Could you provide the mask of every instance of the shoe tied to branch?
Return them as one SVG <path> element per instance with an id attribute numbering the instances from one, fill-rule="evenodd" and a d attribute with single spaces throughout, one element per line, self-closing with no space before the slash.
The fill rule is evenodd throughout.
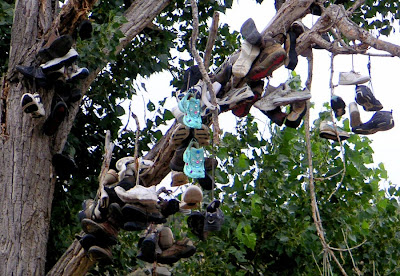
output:
<path id="1" fill-rule="evenodd" d="M 135 172 L 134 166 L 135 168 L 135 158 L 131 156 L 127 156 L 120 159 L 116 162 L 116 169 L 120 172 L 118 173 L 119 179 L 119 181 L 122 181 L 124 178 L 135 175 L 134 170 Z"/>
<path id="2" fill-rule="evenodd" d="M 352 71 L 350 72 L 340 72 L 339 75 L 339 85 L 355 85 L 364 83 L 369 81 L 370 79 L 370 77 L 365 75 L 361 75 L 361 74 L 357 72 Z"/>
<path id="3" fill-rule="evenodd" d="M 203 193 L 200 187 L 199 187 L 195 185 L 191 185 L 186 189 L 182 195 L 182 201 L 180 204 L 180 208 L 183 209 L 193 209 L 198 207 L 203 198 Z"/>
<path id="4" fill-rule="evenodd" d="M 335 128 L 334 126 L 330 124 L 326 121 L 321 121 L 320 126 L 320 131 L 319 135 L 321 138 L 330 139 L 335 141 L 339 141 L 339 138 L 342 141 L 347 139 L 350 137 L 348 133 L 338 127 Z"/>
<path id="5" fill-rule="evenodd" d="M 49 85 L 47 78 L 42 69 L 43 68 L 32 66 L 25 66 L 17 65 L 16 68 L 17 71 L 23 74 L 23 76 L 29 79 L 33 80 L 41 87 L 47 88 Z"/>
<path id="6" fill-rule="evenodd" d="M 207 209 L 205 217 L 204 231 L 208 232 L 213 231 L 220 231 L 222 225 L 224 221 L 224 215 L 221 209 L 219 208 L 221 203 L 219 200 L 214 200 L 214 201 L 210 203 L 207 207 Z"/>
<path id="7" fill-rule="evenodd" d="M 260 47 L 262 43 L 262 37 L 259 31 L 258 31 L 254 21 L 252 18 L 249 18 L 243 23 L 241 27 L 240 32 L 244 39 L 254 46 Z"/>
<path id="8" fill-rule="evenodd" d="M 171 247 L 174 243 L 175 242 L 173 234 L 171 228 L 165 226 L 164 225 L 158 233 L 159 237 L 158 238 L 159 245 L 161 249 L 161 250 L 165 250 Z"/>
<path id="9" fill-rule="evenodd" d="M 204 159 L 204 149 L 200 147 L 198 143 L 194 140 L 192 140 L 189 144 L 185 151 L 183 155 L 183 161 L 185 162 L 183 171 L 188 177 L 195 178 L 204 178 L 205 176 Z"/>
<path id="10" fill-rule="evenodd" d="M 172 133 L 169 143 L 175 148 L 181 145 L 185 139 L 186 140 L 189 137 L 190 133 L 190 128 L 186 126 L 186 125 L 182 123 L 178 123 L 175 129 Z"/>
<path id="11" fill-rule="evenodd" d="M 157 202 L 158 198 L 156 192 L 156 188 L 155 186 L 145 187 L 139 184 L 128 190 L 126 190 L 120 186 L 116 186 L 114 189 L 116 193 L 121 200 L 126 203 L 140 203 L 143 205 L 155 205 Z"/>
<path id="12" fill-rule="evenodd" d="M 334 96 L 331 97 L 331 107 L 334 112 L 336 118 L 340 117 L 346 113 L 345 110 L 346 105 L 342 98 L 339 96 L 334 95 Z"/>
<path id="13" fill-rule="evenodd" d="M 307 109 L 307 102 L 305 101 L 298 101 L 300 102 L 295 102 L 290 105 L 290 112 L 287 116 L 285 121 L 284 122 L 287 127 L 296 128 L 300 125 L 302 119 L 306 113 Z"/>
<path id="14" fill-rule="evenodd" d="M 201 94 L 197 90 L 190 88 L 186 93 L 184 97 L 180 100 L 178 104 L 179 108 L 184 114 L 183 119 L 183 123 L 190 128 L 201 128 L 202 123 L 201 116 L 201 101 L 200 103 Z"/>
<path id="15" fill-rule="evenodd" d="M 45 74 L 46 74 L 52 71 L 56 71 L 60 69 L 64 66 L 69 66 L 75 61 L 76 61 L 79 56 L 76 50 L 72 48 L 63 56 L 59 57 L 58 57 L 48 61 L 45 63 L 40 65 L 41 68 Z"/>
<path id="16" fill-rule="evenodd" d="M 394 127 L 394 122 L 391 111 L 377 111 L 368 122 L 352 128 L 352 131 L 357 134 L 361 134 L 366 135 L 373 134 L 379 131 L 384 131 L 389 130 Z"/>
<path id="17" fill-rule="evenodd" d="M 43 48 L 39 50 L 38 56 L 44 60 L 49 60 L 65 56 L 71 48 L 73 43 L 73 38 L 69 35 L 63 35 L 51 42 L 51 44 L 47 47 L 43 47 Z"/>
<path id="18" fill-rule="evenodd" d="M 383 107 L 380 101 L 376 99 L 372 92 L 367 86 L 363 85 L 357 85 L 356 88 L 356 92 L 355 101 L 364 108 L 365 111 L 378 111 L 382 109 Z"/>
<path id="19" fill-rule="evenodd" d="M 81 68 L 76 65 L 73 64 L 67 68 L 67 74 L 66 81 L 69 82 L 74 82 L 78 80 L 85 79 L 89 74 L 89 70 L 86 68 Z"/>
<path id="20" fill-rule="evenodd" d="M 248 75 L 250 80 L 256 81 L 268 76 L 271 76 L 273 71 L 274 71 L 284 64 L 286 57 L 286 51 L 281 46 L 281 45 L 271 38 L 266 38 L 264 42 L 265 47 L 260 54 L 259 57 L 253 65 Z"/>
<path id="21" fill-rule="evenodd" d="M 22 95 L 21 100 L 21 105 L 22 109 L 25 113 L 29 114 L 34 118 L 39 118 L 45 116 L 45 112 L 41 97 L 38 93 L 30 94 L 32 93 L 26 93 Z"/>
<path id="22" fill-rule="evenodd" d="M 229 110 L 235 107 L 239 103 L 244 101 L 251 100 L 254 98 L 254 93 L 250 87 L 250 86 L 246 84 L 242 87 L 238 88 L 235 88 L 230 90 L 220 99 L 217 98 L 217 102 L 221 109 L 221 111 L 224 111 Z"/>
<path id="23" fill-rule="evenodd" d="M 185 237 L 184 239 L 176 242 L 170 247 L 162 252 L 161 254 L 157 256 L 157 262 L 163 264 L 173 264 L 180 260 L 182 258 L 188 258 L 192 256 L 196 251 L 196 247 L 194 246 L 192 241 L 189 238 Z"/>
<path id="24" fill-rule="evenodd" d="M 266 111 L 261 110 L 271 121 L 279 126 L 283 126 L 282 125 L 285 121 L 288 114 L 282 111 L 280 106 L 274 108 L 274 110 Z"/>
<path id="25" fill-rule="evenodd" d="M 360 112 L 359 112 L 357 104 L 355 102 L 351 102 L 349 105 L 350 121 L 350 126 L 353 128 L 358 126 L 362 124 L 361 118 L 360 116 Z"/>
<path id="26" fill-rule="evenodd" d="M 260 48 L 252 44 L 248 41 L 244 39 L 241 45 L 241 50 L 238 58 L 236 61 L 233 65 L 232 69 L 232 73 L 235 77 L 242 78 L 246 76 L 250 69 L 252 64 L 259 54 L 260 52 Z"/>
<path id="27" fill-rule="evenodd" d="M 204 214 L 198 211 L 195 211 L 191 213 L 187 219 L 188 228 L 190 229 L 193 234 L 197 236 L 200 240 L 205 240 L 205 236 L 204 229 L 205 218 Z"/>

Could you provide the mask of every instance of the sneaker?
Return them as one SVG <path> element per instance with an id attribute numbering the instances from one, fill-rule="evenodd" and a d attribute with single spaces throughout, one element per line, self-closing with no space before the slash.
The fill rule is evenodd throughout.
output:
<path id="1" fill-rule="evenodd" d="M 177 147 L 181 145 L 183 141 L 189 137 L 190 133 L 190 128 L 188 127 L 184 124 L 178 123 L 176 128 L 175 129 L 172 133 L 169 143 L 175 147 Z"/>
<path id="2" fill-rule="evenodd" d="M 206 177 L 197 179 L 197 180 L 199 184 L 202 188 L 202 189 L 207 190 L 212 190 L 215 185 L 214 177 L 211 176 L 206 170 L 205 175 L 205 176 Z"/>
<path id="3" fill-rule="evenodd" d="M 175 171 L 172 170 L 171 173 L 172 182 L 171 183 L 171 187 L 175 187 L 184 185 L 190 182 L 187 176 L 183 172 Z"/>
<path id="4" fill-rule="evenodd" d="M 350 126 L 353 128 L 358 126 L 362 124 L 361 118 L 360 116 L 360 112 L 359 112 L 357 104 L 355 102 L 351 102 L 349 105 L 350 119 Z"/>
<path id="5" fill-rule="evenodd" d="M 286 59 L 286 51 L 281 46 L 281 45 L 271 38 L 267 38 L 269 39 L 264 40 L 265 47 L 261 53 L 259 58 L 256 61 L 252 68 L 248 74 L 249 79 L 255 81 L 262 79 L 267 76 L 271 76 L 273 71 L 277 69 L 284 64 L 284 60 Z"/>
<path id="6" fill-rule="evenodd" d="M 186 189 L 182 195 L 182 201 L 180 207 L 182 209 L 193 209 L 198 207 L 203 198 L 203 193 L 200 187 L 199 187 L 195 185 L 191 185 Z"/>
<path id="7" fill-rule="evenodd" d="M 296 128 L 300 125 L 302 119 L 305 115 L 307 110 L 307 102 L 305 101 L 301 101 L 299 102 L 295 102 L 290 105 L 290 112 L 287 116 L 285 121 L 284 122 L 287 127 Z"/>
<path id="8" fill-rule="evenodd" d="M 129 221 L 125 222 L 122 228 L 127 231 L 141 231 L 147 229 L 147 228 L 149 224 L 146 222 L 132 221 Z"/>
<path id="9" fill-rule="evenodd" d="M 138 204 L 125 204 L 121 209 L 123 217 L 125 221 L 130 221 L 146 223 L 147 221 L 147 216 L 145 207 L 142 206 Z"/>
<path id="10" fill-rule="evenodd" d="M 204 226 L 205 218 L 204 214 L 200 212 L 196 211 L 194 212 L 192 212 L 187 219 L 188 228 L 190 229 L 193 234 L 197 236 L 200 240 L 205 240 Z"/>
<path id="11" fill-rule="evenodd" d="M 285 48 L 287 56 L 285 62 L 285 66 L 287 69 L 294 70 L 297 65 L 298 61 L 298 58 L 296 50 L 296 42 L 297 36 L 295 32 L 291 31 L 289 31 L 286 38 L 285 43 Z"/>
<path id="12" fill-rule="evenodd" d="M 297 38 L 308 29 L 302 22 L 301 20 L 297 20 L 293 22 L 290 27 L 290 31 L 294 32 Z"/>
<path id="13" fill-rule="evenodd" d="M 178 105 L 180 110 L 184 113 L 183 122 L 185 125 L 191 128 L 201 128 L 202 123 L 201 114 L 201 105 L 200 101 L 201 93 L 200 95 L 196 95 L 194 90 L 192 89 L 191 88 L 179 102 Z"/>
<path id="14" fill-rule="evenodd" d="M 208 205 L 205 217 L 204 231 L 208 232 L 213 231 L 220 231 L 222 225 L 224 221 L 224 215 L 222 211 L 219 207 L 221 203 L 219 200 L 215 200 Z"/>
<path id="15" fill-rule="evenodd" d="M 45 47 L 40 50 L 39 51 L 38 56 L 44 60 L 49 60 L 54 59 L 65 56 L 71 48 L 73 43 L 73 38 L 69 35 L 62 35 L 56 39 L 47 47 Z"/>
<path id="16" fill-rule="evenodd" d="M 134 170 L 135 172 L 135 167 L 136 163 L 135 162 L 135 158 L 131 156 L 127 156 L 120 159 L 116 162 L 116 169 L 120 172 L 118 173 L 119 177 L 120 182 L 121 181 L 126 177 L 135 175 Z"/>
<path id="17" fill-rule="evenodd" d="M 280 89 L 279 87 L 275 87 L 271 85 L 268 85 L 265 89 L 265 91 L 264 96 L 260 97 L 262 98 L 260 99 L 254 103 L 254 106 L 264 112 L 275 110 L 278 107 L 273 104 L 272 103 L 272 98 L 274 94 L 278 92 L 278 88 Z"/>
<path id="18" fill-rule="evenodd" d="M 93 246 L 98 246 L 104 248 L 108 246 L 112 246 L 117 244 L 117 241 L 114 239 L 109 238 L 103 239 L 101 239 L 97 237 L 92 234 L 86 234 L 81 237 L 77 237 L 79 242 L 84 250 L 87 251 Z"/>
<path id="19" fill-rule="evenodd" d="M 222 87 L 226 85 L 230 79 L 232 75 L 232 65 L 231 65 L 228 63 L 222 67 L 222 70 L 216 73 L 213 81 L 215 81 L 222 85 L 220 86 Z"/>
<path id="20" fill-rule="evenodd" d="M 179 172 L 183 172 L 185 164 L 184 160 L 183 159 L 184 152 L 186 151 L 187 145 L 183 144 L 178 148 L 176 149 L 172 158 L 170 161 L 169 166 L 171 170 Z"/>
<path id="21" fill-rule="evenodd" d="M 339 85 L 355 85 L 364 83 L 369 81 L 370 79 L 370 77 L 368 76 L 362 75 L 359 73 L 352 71 L 350 72 L 340 72 L 339 75 Z"/>
<path id="22" fill-rule="evenodd" d="M 79 38 L 80 36 L 81 40 L 86 40 L 91 38 L 92 37 L 92 33 L 93 29 L 92 24 L 90 21 L 91 20 L 83 20 L 79 25 L 78 30 Z"/>
<path id="23" fill-rule="evenodd" d="M 221 111 L 224 111 L 229 110 L 238 105 L 236 104 L 238 103 L 247 100 L 251 100 L 254 98 L 254 94 L 249 85 L 246 84 L 245 86 L 238 88 L 236 88 L 229 90 L 227 94 L 220 99 L 217 98 L 217 102 L 221 109 Z"/>
<path id="24" fill-rule="evenodd" d="M 202 147 L 206 146 L 210 144 L 210 130 L 208 126 L 204 124 L 202 124 L 200 129 L 193 129 L 193 136 L 201 147 Z"/>
<path id="25" fill-rule="evenodd" d="M 81 225 L 84 232 L 88 234 L 91 234 L 100 239 L 110 239 L 114 240 L 113 244 L 116 244 L 117 242 L 118 229 L 117 229 L 107 221 L 106 222 L 98 223 L 90 219 L 86 218 L 85 218 L 81 221 Z"/>
<path id="26" fill-rule="evenodd" d="M 244 39 L 254 46 L 260 47 L 262 43 L 262 37 L 257 28 L 253 19 L 251 18 L 249 18 L 249 19 L 245 21 L 241 27 L 240 32 Z"/>
<path id="27" fill-rule="evenodd" d="M 159 245 L 162 250 L 165 250 L 171 247 L 174 243 L 174 237 L 171 228 L 167 227 L 164 226 L 158 233 L 159 237 L 158 238 Z"/>
<path id="28" fill-rule="evenodd" d="M 75 65 L 71 65 L 73 66 L 68 67 L 67 72 L 66 82 L 74 82 L 83 79 L 87 78 L 89 74 L 89 70 L 86 68 L 79 68 L 79 67 Z"/>
<path id="29" fill-rule="evenodd" d="M 354 127 L 352 127 L 352 131 L 357 134 L 361 134 L 366 135 L 373 134 L 379 131 L 384 131 L 389 130 L 394 127 L 394 122 L 391 111 L 377 111 L 368 122 L 359 125 Z"/>
<path id="30" fill-rule="evenodd" d="M 30 94 L 31 93 L 26 93 L 22 95 L 21 100 L 21 105 L 23 112 L 30 114 L 33 118 L 39 118 L 44 116 L 45 112 L 41 97 L 38 93 Z"/>
<path id="31" fill-rule="evenodd" d="M 25 66 L 17 65 L 16 68 L 17 71 L 23 74 L 23 76 L 29 79 L 33 80 L 40 86 L 46 88 L 49 86 L 46 75 L 44 73 L 42 69 L 43 68 L 31 66 L 27 67 Z"/>
<path id="32" fill-rule="evenodd" d="M 87 251 L 88 253 L 90 258 L 95 260 L 100 261 L 107 263 L 111 263 L 113 261 L 111 249 L 108 247 L 103 248 L 98 246 L 93 246 Z"/>
<path id="33" fill-rule="evenodd" d="M 52 160 L 52 164 L 56 172 L 60 179 L 64 180 L 68 180 L 70 178 L 71 174 L 74 174 L 78 169 L 77 165 L 76 164 L 72 158 L 66 155 L 59 153 L 57 153 L 53 155 Z"/>
<path id="34" fill-rule="evenodd" d="M 114 190 L 118 196 L 123 202 L 128 203 L 140 203 L 144 205 L 155 205 L 157 202 L 158 198 L 156 192 L 156 188 L 155 186 L 145 187 L 139 184 L 128 190 L 123 189 L 122 187 L 118 186 L 115 187 Z"/>
<path id="35" fill-rule="evenodd" d="M 76 50 L 72 48 L 67 52 L 67 54 L 61 57 L 55 58 L 51 60 L 50 60 L 44 64 L 41 64 L 40 67 L 43 71 L 45 74 L 51 71 L 55 71 L 60 69 L 64 66 L 68 66 L 72 64 L 79 56 Z"/>
<path id="36" fill-rule="evenodd" d="M 185 151 L 183 155 L 183 161 L 185 162 L 184 166 L 183 171 L 188 177 L 195 178 L 204 178 L 205 176 L 204 161 L 204 149 L 200 147 L 198 143 L 196 141 L 192 140 L 189 144 Z"/>
<path id="37" fill-rule="evenodd" d="M 321 16 L 322 12 L 321 8 L 317 3 L 313 2 L 310 6 L 309 8 L 312 15 Z"/>
<path id="38" fill-rule="evenodd" d="M 185 71 L 184 75 L 183 84 L 181 88 L 181 92 L 186 91 L 190 88 L 197 84 L 202 78 L 202 76 L 199 68 L 198 65 L 194 65 Z"/>
<path id="39" fill-rule="evenodd" d="M 166 218 L 178 212 L 179 212 L 180 207 L 179 206 L 179 201 L 175 199 L 171 199 L 169 200 L 161 200 L 163 201 L 159 202 L 160 210 L 161 214 Z"/>
<path id="40" fill-rule="evenodd" d="M 56 101 L 49 116 L 46 120 L 43 126 L 43 131 L 45 135 L 50 136 L 54 135 L 57 131 L 59 127 L 64 120 L 67 115 L 68 111 L 68 108 L 64 101 L 60 100 L 61 101 Z"/>
<path id="41" fill-rule="evenodd" d="M 241 45 L 241 50 L 238 58 L 234 64 L 233 65 L 232 69 L 232 73 L 235 77 L 240 78 L 242 78 L 246 76 L 250 69 L 252 65 L 252 64 L 259 54 L 260 52 L 260 48 L 251 44 L 251 43 L 246 40 L 244 40 Z"/>
<path id="42" fill-rule="evenodd" d="M 218 162 L 216 158 L 210 158 L 206 157 L 204 163 L 204 167 L 206 171 L 211 171 L 216 169 L 218 165 Z"/>
<path id="43" fill-rule="evenodd" d="M 196 247 L 195 247 L 190 239 L 186 237 L 183 240 L 175 242 L 171 247 L 163 251 L 162 252 L 161 254 L 157 256 L 157 262 L 163 264 L 168 264 L 170 265 L 175 263 L 181 259 L 182 258 L 188 258 L 192 256 L 196 251 Z"/>
<path id="44" fill-rule="evenodd" d="M 103 182 L 105 186 L 109 186 L 114 184 L 118 182 L 118 173 L 113 169 L 109 169 L 106 174 L 104 178 Z"/>
<path id="45" fill-rule="evenodd" d="M 332 96 L 331 101 L 331 107 L 334 112 L 336 118 L 340 117 L 346 113 L 345 110 L 346 105 L 342 98 L 338 96 Z"/>
<path id="46" fill-rule="evenodd" d="M 150 232 L 152 233 L 147 234 L 145 238 L 141 241 L 139 253 L 138 252 L 137 258 L 144 261 L 152 263 L 156 260 L 156 251 L 158 243 L 158 233 L 155 232 L 157 231 Z"/>
<path id="47" fill-rule="evenodd" d="M 236 116 L 241 118 L 246 116 L 249 114 L 250 110 L 254 103 L 258 101 L 260 99 L 260 95 L 255 93 L 254 92 L 254 96 L 250 99 L 238 104 L 235 108 L 232 109 L 232 113 Z"/>
<path id="48" fill-rule="evenodd" d="M 295 82 L 299 80 L 298 76 L 294 76 L 296 77 L 291 78 L 286 82 L 282 84 L 272 93 L 269 96 L 271 100 L 273 105 L 278 106 L 286 105 L 294 102 L 301 101 L 309 100 L 311 97 L 311 93 L 306 87 L 303 91 L 291 88 L 290 83 Z"/>
<path id="49" fill-rule="evenodd" d="M 279 106 L 274 109 L 275 110 L 265 111 L 261 110 L 271 121 L 279 126 L 282 126 L 286 119 L 288 115 L 287 113 L 283 112 L 282 111 L 280 106 Z"/>
<path id="50" fill-rule="evenodd" d="M 367 86 L 361 85 L 357 85 L 356 88 L 356 94 L 355 101 L 364 108 L 365 111 L 378 111 L 382 109 L 383 107 L 379 100 L 376 99 L 372 92 Z"/>
<path id="51" fill-rule="evenodd" d="M 335 141 L 339 141 L 339 138 L 342 141 L 347 139 L 350 137 L 348 133 L 338 127 L 337 126 L 337 131 L 336 131 L 334 126 L 330 124 L 326 121 L 321 121 L 320 126 L 320 131 L 319 135 L 321 138 L 330 139 Z"/>

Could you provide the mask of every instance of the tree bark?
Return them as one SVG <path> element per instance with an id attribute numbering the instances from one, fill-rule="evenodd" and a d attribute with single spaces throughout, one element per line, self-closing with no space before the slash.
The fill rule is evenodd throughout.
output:
<path id="1" fill-rule="evenodd" d="M 47 243 L 53 194 L 56 178 L 51 161 L 54 154 L 62 151 L 67 137 L 79 107 L 78 102 L 69 108 L 69 114 L 53 137 L 48 137 L 42 133 L 42 128 L 46 118 L 33 119 L 22 111 L 20 104 L 20 99 L 23 94 L 37 92 L 41 95 L 47 116 L 50 112 L 51 103 L 54 93 L 53 89 L 46 90 L 36 87 L 25 80 L 15 70 L 15 65 L 39 65 L 36 59 L 36 54 L 55 29 L 61 34 L 72 33 L 77 25 L 80 17 L 86 17 L 88 11 L 96 1 L 68 1 L 57 17 L 55 13 L 54 1 L 48 0 L 26 0 L 16 1 L 7 78 L 2 78 L 0 111 L 1 121 L 0 165 L 2 169 L 0 173 L 0 196 L 3 206 L 0 216 L 1 237 L 0 242 L 0 275 L 43 275 L 45 268 Z M 146 0 L 135 1 L 132 8 L 127 10 L 128 23 L 124 24 L 127 43 L 155 18 L 170 1 Z M 101 68 L 92 73 L 92 79 L 83 86 L 86 91 Z M 82 255 L 74 250 L 72 254 L 78 253 L 76 262 L 80 262 Z"/>

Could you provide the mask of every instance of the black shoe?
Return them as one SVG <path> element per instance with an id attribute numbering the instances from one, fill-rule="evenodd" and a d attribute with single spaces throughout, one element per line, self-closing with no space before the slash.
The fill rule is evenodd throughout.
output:
<path id="1" fill-rule="evenodd" d="M 310 11 L 312 15 L 314 15 L 321 16 L 322 12 L 322 11 L 319 5 L 314 3 L 313 2 L 310 6 Z"/>
<path id="2" fill-rule="evenodd" d="M 297 128 L 300 124 L 302 120 L 302 119 L 306 113 L 307 109 L 307 105 L 306 101 L 301 101 L 303 102 L 295 102 L 291 104 L 290 105 L 290 112 L 287 116 L 285 121 L 284 122 L 287 127 L 293 128 Z"/>
<path id="3" fill-rule="evenodd" d="M 265 111 L 261 110 L 270 120 L 279 126 L 282 126 L 288 114 L 281 111 L 280 105 L 273 110 L 269 111 Z"/>
<path id="4" fill-rule="evenodd" d="M 202 188 L 202 189 L 207 190 L 212 190 L 215 186 L 215 182 L 213 177 L 206 171 L 205 174 L 205 176 L 206 177 L 197 179 L 198 181 L 198 182 Z"/>
<path id="5" fill-rule="evenodd" d="M 178 212 L 179 210 L 179 201 L 178 201 L 175 199 L 172 199 L 168 200 L 164 200 L 164 201 L 160 203 L 160 211 L 162 215 L 166 218 L 169 216 L 174 214 Z"/>
<path id="6" fill-rule="evenodd" d="M 123 216 L 126 221 L 133 221 L 146 223 L 147 221 L 147 216 L 145 208 L 131 204 L 127 204 L 121 208 Z"/>
<path id="7" fill-rule="evenodd" d="M 205 240 L 204 229 L 204 225 L 205 217 L 203 213 L 196 211 L 194 212 L 192 212 L 187 219 L 187 223 L 189 228 L 193 234 L 197 236 L 200 240 Z"/>
<path id="8" fill-rule="evenodd" d="M 356 95 L 355 99 L 357 103 L 363 107 L 365 111 L 378 111 L 382 109 L 383 107 L 379 100 L 376 99 L 372 92 L 367 86 L 363 85 L 356 85 Z"/>
<path id="9" fill-rule="evenodd" d="M 143 240 L 140 245 L 140 250 L 137 256 L 138 259 L 151 263 L 155 261 L 156 257 L 156 246 L 158 242 L 158 233 L 153 232 L 149 234 L 143 239 Z"/>
<path id="10" fill-rule="evenodd" d="M 58 153 L 57 153 L 53 155 L 52 160 L 52 164 L 54 167 L 57 175 L 63 180 L 67 180 L 69 179 L 71 174 L 74 174 L 77 170 L 78 168 L 73 159 L 66 155 Z"/>
<path id="11" fill-rule="evenodd" d="M 181 90 L 181 92 L 187 91 L 188 89 L 198 83 L 202 78 L 202 76 L 199 68 L 198 65 L 194 65 L 185 71 L 184 76 L 183 84 L 180 90 Z"/>
<path id="12" fill-rule="evenodd" d="M 74 82 L 83 79 L 87 78 L 89 74 L 89 70 L 86 68 L 80 68 L 77 66 L 73 65 L 69 67 L 68 67 L 67 71 L 68 73 L 66 79 L 67 82 Z"/>
<path id="13" fill-rule="evenodd" d="M 41 64 L 40 66 L 44 73 L 47 74 L 52 71 L 56 71 L 60 69 L 64 66 L 70 66 L 73 62 L 77 60 L 79 56 L 75 49 L 71 48 L 65 55 L 54 59 L 50 60 L 44 64 Z"/>
<path id="14" fill-rule="evenodd" d="M 257 29 L 254 20 L 251 18 L 249 18 L 249 19 L 245 21 L 241 27 L 240 32 L 245 40 L 246 40 L 251 44 L 260 47 L 262 43 L 262 37 L 258 30 Z"/>
<path id="15" fill-rule="evenodd" d="M 39 51 L 38 56 L 44 60 L 49 60 L 61 57 L 66 55 L 72 46 L 73 42 L 72 36 L 68 35 L 63 35 L 53 41 L 51 45 L 45 48 L 43 48 Z"/>
<path id="16" fill-rule="evenodd" d="M 219 231 L 224 221 L 224 215 L 221 209 L 219 208 L 220 204 L 221 204 L 219 200 L 214 200 L 213 202 L 208 205 L 206 214 L 205 216 L 204 231 Z"/>
<path id="17" fill-rule="evenodd" d="M 60 100 L 61 101 L 56 102 L 49 116 L 46 120 L 43 127 L 43 131 L 45 135 L 50 136 L 54 135 L 65 118 L 68 112 L 68 110 L 67 106 L 64 101 Z"/>
<path id="18" fill-rule="evenodd" d="M 331 101 L 331 107 L 334 112 L 336 118 L 340 117 L 346 113 L 345 109 L 346 105 L 342 98 L 338 96 L 332 96 Z"/>
<path id="19" fill-rule="evenodd" d="M 286 41 L 285 42 L 285 48 L 288 48 L 288 63 L 284 66 L 288 69 L 293 70 L 296 68 L 298 62 L 298 58 L 296 50 L 296 40 L 297 36 L 295 32 L 291 31 L 289 32 L 288 32 Z"/>
<path id="20" fill-rule="evenodd" d="M 122 228 L 127 231 L 140 231 L 145 230 L 148 226 L 148 224 L 146 223 L 135 221 L 129 221 L 125 223 L 124 224 Z"/>
<path id="21" fill-rule="evenodd" d="M 93 29 L 91 22 L 88 20 L 83 20 L 80 24 L 78 28 L 78 32 L 79 36 L 82 40 L 90 39 L 92 37 L 92 33 Z"/>
<path id="22" fill-rule="evenodd" d="M 377 111 L 368 122 L 362 124 L 358 126 L 352 128 L 352 131 L 357 134 L 361 134 L 366 135 L 373 134 L 379 131 L 384 131 L 389 130 L 394 127 L 394 122 L 391 111 Z"/>
<path id="23" fill-rule="evenodd" d="M 42 68 L 38 67 L 31 66 L 27 67 L 25 66 L 17 65 L 16 68 L 18 72 L 22 73 L 25 77 L 34 81 L 40 86 L 44 88 L 48 88 L 49 86 L 46 75 L 43 72 Z"/>

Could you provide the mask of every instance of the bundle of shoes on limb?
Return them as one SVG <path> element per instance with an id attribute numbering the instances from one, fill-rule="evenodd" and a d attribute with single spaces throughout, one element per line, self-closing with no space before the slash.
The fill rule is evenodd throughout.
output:
<path id="1" fill-rule="evenodd" d="M 21 107 L 24 113 L 30 114 L 32 118 L 40 118 L 45 116 L 46 114 L 42 99 L 36 88 L 50 89 L 54 88 L 55 92 L 52 102 L 50 112 L 43 126 L 43 133 L 48 136 L 54 135 L 57 131 L 60 125 L 66 117 L 68 113 L 68 105 L 76 102 L 80 100 L 82 96 L 81 90 L 78 87 L 79 81 L 85 78 L 89 75 L 88 69 L 79 67 L 76 62 L 79 57 L 77 51 L 73 48 L 74 40 L 72 36 L 67 34 L 59 36 L 53 34 L 44 46 L 39 50 L 36 62 L 41 65 L 28 66 L 22 65 L 17 65 L 16 70 L 22 74 L 26 80 L 27 90 L 33 90 L 26 93 L 21 96 Z M 86 39 L 91 38 L 92 26 L 89 20 L 83 20 L 79 26 L 77 32 L 82 39 Z"/>
<path id="2" fill-rule="evenodd" d="M 340 72 L 338 85 L 355 85 L 355 102 L 349 103 L 350 123 L 353 133 L 365 135 L 373 134 L 379 131 L 384 131 L 389 130 L 394 127 L 394 122 L 392 114 L 392 111 L 382 111 L 383 106 L 379 100 L 374 95 L 372 91 L 365 83 L 370 81 L 370 77 L 353 71 L 348 72 Z M 338 127 L 333 126 L 332 122 L 326 121 L 327 120 L 321 122 L 320 127 L 320 137 L 337 141 L 339 140 L 345 140 L 349 138 L 349 134 L 345 131 Z M 333 95 L 331 99 L 331 107 L 334 112 L 336 118 L 338 118 L 345 114 L 345 110 L 346 104 L 340 96 Z M 358 105 L 362 106 L 365 111 L 370 112 L 375 112 L 369 121 L 365 123 L 362 123 Z"/>

